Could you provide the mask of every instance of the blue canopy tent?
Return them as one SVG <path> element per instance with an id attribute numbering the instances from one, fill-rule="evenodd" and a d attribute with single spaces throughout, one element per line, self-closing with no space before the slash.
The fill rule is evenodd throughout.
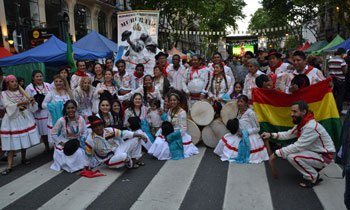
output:
<path id="1" fill-rule="evenodd" d="M 350 38 L 340 44 L 331 48 L 330 48 L 325 51 L 334 51 L 340 48 L 344 48 L 346 50 L 350 50 Z"/>
<path id="2" fill-rule="evenodd" d="M 11 66 L 20 64 L 35 63 L 66 63 L 67 44 L 63 42 L 54 36 L 52 37 L 42 44 L 36 47 L 21 53 L 11 56 L 0 59 L 0 66 Z M 75 60 L 89 60 L 101 58 L 113 57 L 107 53 L 90 51 L 74 47 L 73 46 L 74 56 Z"/>
<path id="3" fill-rule="evenodd" d="M 98 52 L 105 52 L 109 54 L 109 57 L 112 57 L 114 52 L 118 51 L 118 45 L 104 36 L 95 31 L 90 32 L 90 33 L 83 37 L 73 44 L 73 47 L 78 47 L 82 49 Z"/>

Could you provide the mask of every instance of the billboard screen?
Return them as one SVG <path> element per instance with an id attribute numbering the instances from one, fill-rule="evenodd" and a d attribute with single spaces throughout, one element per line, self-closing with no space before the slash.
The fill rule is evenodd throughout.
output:
<path id="1" fill-rule="evenodd" d="M 232 49 L 232 54 L 235 55 L 243 56 L 246 53 L 244 52 L 251 51 L 254 55 L 254 45 L 246 44 L 242 45 L 234 45 Z"/>

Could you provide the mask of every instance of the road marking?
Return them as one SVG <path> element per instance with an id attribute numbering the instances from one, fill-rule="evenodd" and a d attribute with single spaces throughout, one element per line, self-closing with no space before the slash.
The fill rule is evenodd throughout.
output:
<path id="1" fill-rule="evenodd" d="M 55 171 L 50 169 L 50 167 L 53 162 L 52 161 L 30 172 L 7 184 L 0 188 L 0 209 L 4 208 L 5 207 L 26 194 L 30 192 L 42 184 L 59 174 L 60 172 Z"/>
<path id="2" fill-rule="evenodd" d="M 191 157 L 183 160 L 169 160 L 165 163 L 161 169 L 153 179 L 131 208 L 133 210 L 151 210 L 158 209 L 177 210 L 180 206 L 184 198 L 199 165 L 204 155 L 206 148 L 204 147 L 199 147 L 200 154 Z"/>
<path id="3" fill-rule="evenodd" d="M 226 188 L 225 197 L 224 202 L 223 209 L 229 210 L 236 209 L 256 209 L 273 210 L 273 206 L 268 182 L 266 175 L 265 167 L 264 163 L 256 164 L 238 164 L 230 163 L 229 165 Z"/>
<path id="4" fill-rule="evenodd" d="M 331 210 L 342 210 L 342 209 L 346 210 L 346 208 L 344 202 L 345 181 L 346 180 L 342 178 L 342 171 L 339 166 L 334 163 L 331 163 L 331 164 L 321 171 L 320 173 L 323 179 L 323 181 L 318 185 L 313 187 L 313 189 L 321 203 L 324 208 L 324 209 Z"/>
<path id="5" fill-rule="evenodd" d="M 101 177 L 95 178 L 90 178 L 82 177 L 80 178 L 61 192 L 47 202 L 42 206 L 38 209 L 45 210 L 55 210 L 55 209 L 59 210 L 63 209 L 68 210 L 73 210 L 86 209 L 89 205 L 91 203 L 103 192 L 117 179 L 125 172 L 125 168 L 117 170 L 115 169 L 109 169 L 104 166 L 103 169 L 100 169 L 102 173 L 106 175 Z"/>

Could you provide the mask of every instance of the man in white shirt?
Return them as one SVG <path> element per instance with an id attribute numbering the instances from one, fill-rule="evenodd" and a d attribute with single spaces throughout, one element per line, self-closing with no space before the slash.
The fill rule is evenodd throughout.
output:
<path id="1" fill-rule="evenodd" d="M 323 126 L 314 119 L 313 113 L 308 111 L 308 105 L 303 101 L 295 101 L 291 108 L 291 116 L 295 125 L 293 128 L 285 132 L 271 133 L 264 132 L 261 136 L 264 139 L 273 138 L 271 139 L 286 140 L 297 138 L 296 142 L 280 149 L 275 150 L 273 154 L 269 157 L 272 163 L 278 156 L 288 160 L 303 176 L 305 181 L 299 184 L 301 187 L 308 188 L 315 186 L 322 180 L 318 172 L 320 170 L 327 166 L 332 160 L 334 158 L 335 150 L 334 144 L 331 138 Z"/>
<path id="2" fill-rule="evenodd" d="M 176 54 L 172 56 L 172 63 L 174 64 L 170 64 L 167 68 L 168 79 L 170 83 L 170 87 L 176 89 L 176 90 L 185 91 L 186 88 L 185 87 L 186 85 L 184 75 L 186 70 L 185 67 L 180 65 L 180 56 Z"/>
<path id="3" fill-rule="evenodd" d="M 274 74 L 278 74 L 285 73 L 289 71 L 288 68 L 289 64 L 285 63 L 282 62 L 281 57 L 282 55 L 275 49 L 271 49 L 268 54 L 267 59 L 269 63 L 269 66 L 267 70 L 267 74 L 274 73 Z"/>

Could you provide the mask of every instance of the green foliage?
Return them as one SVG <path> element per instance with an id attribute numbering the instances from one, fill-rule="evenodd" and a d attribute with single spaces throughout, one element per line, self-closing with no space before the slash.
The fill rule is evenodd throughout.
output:
<path id="1" fill-rule="evenodd" d="M 244 17 L 242 10 L 245 5 L 244 0 L 166 0 L 162 1 L 156 0 L 130 0 L 132 8 L 136 10 L 160 10 L 160 25 L 164 27 L 168 24 L 173 30 L 197 30 L 220 31 L 225 31 L 226 27 L 231 26 L 235 28 L 237 27 L 236 21 Z M 176 34 L 168 34 L 174 37 L 175 44 L 178 42 L 180 35 Z"/>
<path id="2" fill-rule="evenodd" d="M 299 37 L 290 37 L 286 40 L 284 48 L 289 49 L 295 49 L 299 47 L 300 46 L 300 42 Z"/>

